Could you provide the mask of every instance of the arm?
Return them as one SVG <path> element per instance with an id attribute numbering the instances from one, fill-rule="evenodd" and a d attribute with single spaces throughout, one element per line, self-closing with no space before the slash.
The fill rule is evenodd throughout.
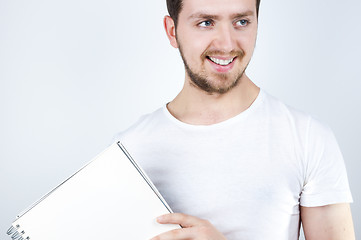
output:
<path id="1" fill-rule="evenodd" d="M 348 203 L 343 203 L 341 204 L 337 204 L 329 205 L 318 207 L 301 207 L 301 220 L 302 222 L 306 240 L 355 240 L 355 236 L 354 231 L 350 207 Z"/>

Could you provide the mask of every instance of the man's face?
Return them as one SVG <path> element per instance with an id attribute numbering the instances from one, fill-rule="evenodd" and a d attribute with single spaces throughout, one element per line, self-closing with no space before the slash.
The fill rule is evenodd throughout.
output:
<path id="1" fill-rule="evenodd" d="M 186 68 L 188 79 L 199 88 L 210 93 L 218 93 L 222 94 L 233 88 L 239 82 L 250 60 L 254 50 L 257 32 L 257 27 L 256 4 L 255 0 L 184 0 L 183 4 L 183 8 L 179 15 L 176 33 L 178 46 Z"/>

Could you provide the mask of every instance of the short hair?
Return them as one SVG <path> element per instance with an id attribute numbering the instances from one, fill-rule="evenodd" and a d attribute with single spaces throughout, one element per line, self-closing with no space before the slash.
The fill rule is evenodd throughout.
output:
<path id="1" fill-rule="evenodd" d="M 167 6 L 168 12 L 170 16 L 173 20 L 175 24 L 176 27 L 177 25 L 178 19 L 180 11 L 182 10 L 183 4 L 183 0 L 166 0 L 167 4 Z M 256 0 L 256 8 L 257 18 L 259 13 L 259 8 L 261 0 Z"/>

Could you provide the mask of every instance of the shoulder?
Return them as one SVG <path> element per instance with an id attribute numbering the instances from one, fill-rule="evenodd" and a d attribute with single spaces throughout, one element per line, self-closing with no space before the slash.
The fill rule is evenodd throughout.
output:
<path id="1" fill-rule="evenodd" d="M 140 138 L 141 136 L 139 135 L 147 135 L 151 131 L 157 127 L 157 125 L 162 124 L 163 121 L 164 123 L 164 113 L 163 113 L 165 106 L 162 107 L 150 113 L 142 115 L 138 120 L 129 127 L 126 129 L 122 131 L 115 134 L 113 138 L 113 142 L 116 141 L 123 141 L 127 139 L 135 137 Z"/>
<path id="2" fill-rule="evenodd" d="M 264 91 L 263 95 L 264 109 L 269 117 L 271 121 L 276 121 L 288 125 L 300 127 L 306 129 L 310 121 L 315 118 L 309 114 L 305 112 L 295 108 L 283 102 L 277 98 Z"/>
<path id="3" fill-rule="evenodd" d="M 327 141 L 330 139 L 334 139 L 333 133 L 330 127 L 325 122 L 320 120 L 316 117 L 309 114 L 305 112 L 288 105 L 283 102 L 275 97 L 265 92 L 263 97 L 264 101 L 264 111 L 268 113 L 264 116 L 267 116 L 269 120 L 269 124 L 288 131 L 292 134 L 297 135 L 299 139 L 303 143 L 302 145 L 308 144 L 321 141 Z"/>

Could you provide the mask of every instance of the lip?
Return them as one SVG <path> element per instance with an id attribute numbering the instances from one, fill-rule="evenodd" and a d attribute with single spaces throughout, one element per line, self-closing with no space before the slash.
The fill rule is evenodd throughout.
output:
<path id="1" fill-rule="evenodd" d="M 209 62 L 213 69 L 220 73 L 226 73 L 230 71 L 233 67 L 237 58 L 236 56 L 231 63 L 225 66 L 222 66 L 215 63 L 208 58 L 205 59 Z M 220 57 L 216 57 L 216 58 L 224 60 L 227 60 L 231 58 Z"/>

